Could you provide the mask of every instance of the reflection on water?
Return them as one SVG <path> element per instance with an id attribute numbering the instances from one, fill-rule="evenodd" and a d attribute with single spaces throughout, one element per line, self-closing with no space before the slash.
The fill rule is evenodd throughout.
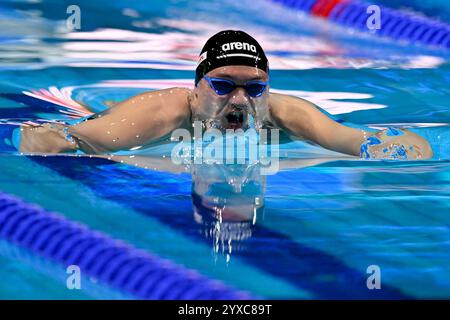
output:
<path id="1" fill-rule="evenodd" d="M 214 252 L 226 255 L 228 261 L 233 251 L 240 250 L 245 243 L 246 239 L 250 238 L 257 222 L 262 217 L 264 208 L 265 176 L 261 175 L 259 164 L 247 165 L 238 165 L 202 164 L 193 166 L 191 170 L 192 176 L 192 197 L 194 220 L 201 225 L 201 233 L 212 242 Z"/>

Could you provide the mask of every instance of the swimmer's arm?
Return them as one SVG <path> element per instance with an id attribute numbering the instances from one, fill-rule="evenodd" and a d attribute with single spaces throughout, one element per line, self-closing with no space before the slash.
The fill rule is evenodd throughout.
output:
<path id="1" fill-rule="evenodd" d="M 310 141 L 330 150 L 356 156 L 359 155 L 360 144 L 364 141 L 364 136 L 361 130 L 344 126 L 338 123 L 324 114 L 311 102 L 296 97 L 280 94 L 276 94 L 270 93 L 269 106 L 272 119 L 276 126 L 287 132 L 289 135 Z"/>
<path id="2" fill-rule="evenodd" d="M 269 106 L 274 123 L 289 134 L 296 137 L 305 139 L 316 143 L 325 148 L 338 152 L 355 156 L 359 156 L 361 145 L 371 134 L 355 128 L 348 127 L 336 122 L 323 113 L 312 103 L 303 99 L 286 95 L 278 94 L 270 94 Z M 404 135 L 400 137 L 390 137 L 388 143 L 405 143 L 415 146 L 421 155 L 421 159 L 431 158 L 433 154 L 429 143 L 423 138 L 418 135 L 403 129 Z"/>
<path id="3" fill-rule="evenodd" d="M 190 111 L 188 99 L 189 89 L 172 88 L 163 90 L 142 93 L 115 105 L 109 112 L 104 113 L 99 117 L 71 126 L 67 126 L 67 131 L 77 142 L 77 148 L 87 153 L 94 154 L 112 152 L 145 145 L 155 141 L 167 135 L 176 128 L 187 127 L 190 120 Z M 34 135 L 28 128 L 26 133 L 22 132 L 20 152 L 50 152 L 54 153 L 70 151 L 75 148 L 60 135 L 52 134 L 41 128 L 40 135 Z"/>

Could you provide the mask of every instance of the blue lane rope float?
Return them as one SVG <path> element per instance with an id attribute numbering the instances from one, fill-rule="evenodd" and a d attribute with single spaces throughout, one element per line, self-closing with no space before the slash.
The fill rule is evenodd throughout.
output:
<path id="1" fill-rule="evenodd" d="M 408 12 L 377 5 L 380 9 L 381 15 L 381 22 L 380 29 L 373 33 L 382 36 L 397 40 L 401 40 L 433 46 L 446 48 L 450 48 L 450 25 L 444 22 L 435 20 L 418 14 L 413 12 Z M 366 24 L 370 15 L 366 9 L 372 4 L 363 1 L 349 0 L 271 0 L 293 9 L 303 11 L 312 15 L 324 18 L 341 25 L 368 32 L 370 31 Z"/>
<path id="2" fill-rule="evenodd" d="M 47 277 L 58 283 L 65 283 L 67 280 L 68 274 L 62 269 L 60 265 L 33 252 L 25 248 L 17 246 L 6 240 L 0 239 L 0 257 L 4 257 L 9 261 L 22 265 L 26 265 L 25 267 L 32 272 L 35 272 L 38 277 Z M 91 280 L 85 282 L 86 278 L 82 276 L 82 294 L 79 296 L 76 292 L 73 296 L 73 292 L 67 293 L 65 296 L 70 299 L 79 297 L 82 298 L 106 299 L 108 300 L 129 299 L 136 298 L 129 294 L 112 288 L 108 285 Z M 3 287 L 6 287 L 5 283 L 3 283 Z M 48 297 L 47 292 L 44 296 Z M 49 294 L 55 298 L 59 298 L 54 296 Z M 62 295 L 58 297 L 64 298 Z"/>
<path id="3" fill-rule="evenodd" d="M 141 299 L 172 299 L 189 300 L 204 299 L 208 300 L 217 299 L 225 300 L 252 299 L 247 293 L 234 290 L 217 281 L 205 277 L 192 270 L 188 270 L 169 261 L 133 247 L 120 241 L 113 239 L 102 233 L 90 230 L 84 225 L 71 221 L 63 217 L 32 204 L 27 203 L 13 196 L 0 192 L 0 237 L 16 245 L 27 248 L 31 251 L 65 266 L 74 265 L 79 266 L 82 273 Z"/>

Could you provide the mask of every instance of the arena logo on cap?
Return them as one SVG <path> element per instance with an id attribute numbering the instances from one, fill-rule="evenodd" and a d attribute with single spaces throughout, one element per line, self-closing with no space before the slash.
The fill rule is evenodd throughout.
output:
<path id="1" fill-rule="evenodd" d="M 232 43 L 227 43 L 223 44 L 221 48 L 222 48 L 223 51 L 236 50 L 244 50 L 251 51 L 255 53 L 257 52 L 255 45 L 252 45 L 248 43 L 238 42 L 230 42 Z"/>

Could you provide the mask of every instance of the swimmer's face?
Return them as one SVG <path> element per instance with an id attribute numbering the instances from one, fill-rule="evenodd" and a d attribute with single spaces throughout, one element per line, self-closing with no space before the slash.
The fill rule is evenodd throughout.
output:
<path id="1" fill-rule="evenodd" d="M 216 93 L 205 78 L 202 78 L 193 92 L 192 106 L 193 116 L 194 120 L 199 120 L 204 122 L 207 128 L 214 127 L 221 130 L 230 129 L 246 129 L 249 124 L 249 114 L 254 116 L 256 124 L 261 123 L 268 113 L 268 108 L 269 86 L 259 97 L 251 97 L 245 89 L 246 88 L 238 87 L 228 94 L 220 95 Z M 268 74 L 258 68 L 246 66 L 228 66 L 215 69 L 211 71 L 206 75 L 210 78 L 217 78 L 230 80 L 236 83 L 236 85 L 244 85 L 251 81 L 268 81 Z"/>

